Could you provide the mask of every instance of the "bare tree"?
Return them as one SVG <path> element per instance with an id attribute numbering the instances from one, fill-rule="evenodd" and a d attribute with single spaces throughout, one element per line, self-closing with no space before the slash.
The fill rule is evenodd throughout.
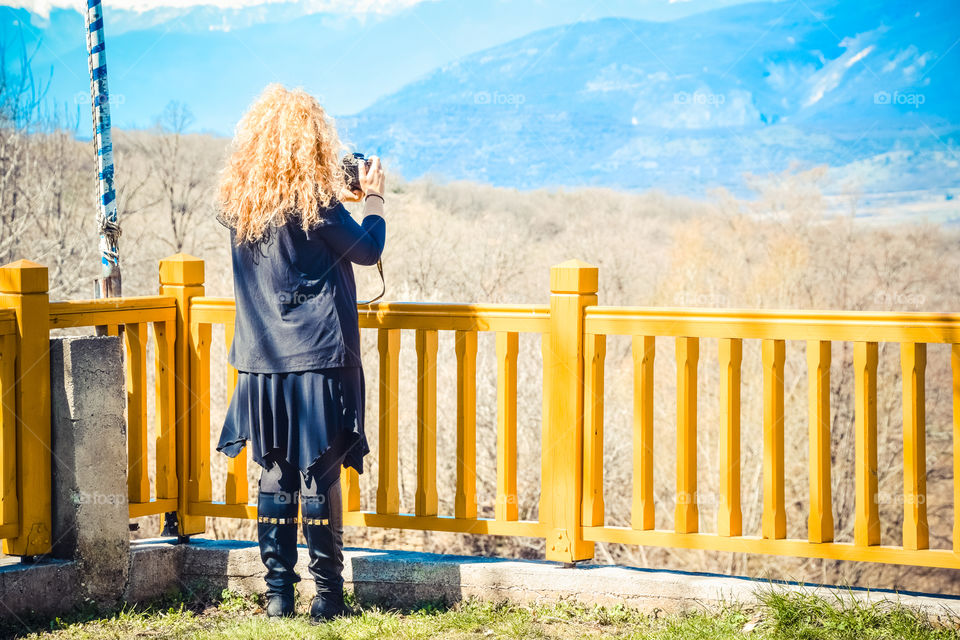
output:
<path id="1" fill-rule="evenodd" d="M 29 136 L 42 99 L 43 88 L 36 83 L 31 65 L 31 59 L 21 37 L 17 53 L 17 58 L 12 65 L 7 59 L 7 47 L 0 48 L 0 263 L 6 263 L 14 257 L 23 243 L 31 221 L 29 215 L 30 187 L 28 177 L 37 160 Z"/>
<path id="2" fill-rule="evenodd" d="M 70 113 L 68 107 L 44 100 L 50 80 L 37 81 L 33 69 L 33 55 L 27 52 L 22 37 L 12 65 L 6 59 L 7 48 L 0 50 L 0 264 L 23 256 L 41 262 L 50 268 L 51 292 L 57 295 L 68 295 L 84 289 L 89 282 L 83 275 L 84 265 L 95 266 L 86 258 L 94 253 L 95 241 L 78 232 L 88 228 L 86 212 L 93 201 L 95 173 L 92 168 L 92 156 L 84 153 L 85 145 L 75 139 L 79 118 L 77 112 Z"/>
<path id="3" fill-rule="evenodd" d="M 154 130 L 155 135 L 141 141 L 142 149 L 148 161 L 152 175 L 152 204 L 157 203 L 163 208 L 169 224 L 170 235 L 160 239 L 175 252 L 180 252 L 193 239 L 198 214 L 206 197 L 211 175 L 210 167 L 203 163 L 205 159 L 189 141 L 187 133 L 195 118 L 186 104 L 171 100 L 157 118 Z"/>

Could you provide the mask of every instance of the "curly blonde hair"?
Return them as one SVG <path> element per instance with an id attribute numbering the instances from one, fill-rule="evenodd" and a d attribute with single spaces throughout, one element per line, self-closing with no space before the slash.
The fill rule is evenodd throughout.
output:
<path id="1" fill-rule="evenodd" d="M 235 230 L 237 244 L 260 241 L 273 226 L 280 226 L 295 218 L 305 230 L 318 223 L 324 211 L 335 202 L 345 180 L 338 158 L 342 146 L 333 123 L 317 100 L 301 89 L 289 90 L 278 84 L 269 84 L 238 123 L 225 166 L 220 174 L 217 203 L 221 220 Z"/>

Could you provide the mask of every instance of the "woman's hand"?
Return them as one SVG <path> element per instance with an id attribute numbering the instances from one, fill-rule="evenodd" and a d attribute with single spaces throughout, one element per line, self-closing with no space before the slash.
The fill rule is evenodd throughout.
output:
<path id="1" fill-rule="evenodd" d="M 359 180 L 364 196 L 371 195 L 378 195 L 382 197 L 385 179 L 380 160 L 378 156 L 371 156 L 368 170 L 366 162 L 359 165 Z"/>
<path id="2" fill-rule="evenodd" d="M 337 199 L 341 202 L 360 202 L 364 197 L 362 191 L 351 191 L 346 188 L 342 188 Z"/>

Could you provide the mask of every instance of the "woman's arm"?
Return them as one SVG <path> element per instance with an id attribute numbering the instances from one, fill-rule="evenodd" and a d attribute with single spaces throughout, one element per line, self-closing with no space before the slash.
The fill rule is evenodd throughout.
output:
<path id="1" fill-rule="evenodd" d="M 358 225 L 341 205 L 339 213 L 339 222 L 322 227 L 322 236 L 329 246 L 338 254 L 357 264 L 366 265 L 376 264 L 382 253 L 385 241 L 385 222 L 382 216 L 384 201 L 383 194 L 385 178 L 379 157 L 373 155 L 368 163 L 360 163 L 358 169 L 361 191 L 356 194 L 358 201 L 362 192 L 364 199 L 364 217 L 362 223 Z"/>
<path id="2" fill-rule="evenodd" d="M 373 265 L 380 259 L 385 243 L 385 222 L 382 216 L 383 210 L 383 198 L 373 195 L 365 198 L 364 209 L 364 217 L 360 225 L 344 210 L 336 222 L 319 227 L 314 233 L 319 236 L 339 255 L 355 263 L 363 265 Z"/>

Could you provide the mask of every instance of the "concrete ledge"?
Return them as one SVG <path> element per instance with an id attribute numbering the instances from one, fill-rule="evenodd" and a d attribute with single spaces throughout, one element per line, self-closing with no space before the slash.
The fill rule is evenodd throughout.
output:
<path id="1" fill-rule="evenodd" d="M 960 616 L 960 598 L 902 592 L 763 582 L 740 577 L 590 564 L 568 569 L 554 562 L 446 555 L 417 552 L 346 548 L 344 579 L 360 603 L 403 608 L 427 601 L 453 603 L 470 598 L 483 600 L 540 603 L 565 601 L 613 606 L 618 604 L 650 612 L 673 612 L 716 607 L 726 604 L 756 605 L 759 594 L 772 590 L 800 591 L 852 601 L 867 602 L 889 601 L 923 609 L 930 614 Z M 249 593 L 261 593 L 264 589 L 257 545 L 252 542 L 197 540 L 184 547 L 182 580 L 204 580 L 223 587 Z M 315 590 L 306 570 L 307 550 L 301 546 L 298 570 L 303 580 L 298 586 L 302 601 L 311 598 Z"/>
<path id="2" fill-rule="evenodd" d="M 806 592 L 850 602 L 894 602 L 921 609 L 933 616 L 960 617 L 960 598 L 901 592 L 762 582 L 738 577 L 600 565 L 566 568 L 553 562 L 446 555 L 416 552 L 345 548 L 345 582 L 360 603 L 405 609 L 426 602 L 453 604 L 465 599 L 527 603 L 576 602 L 589 605 L 622 605 L 651 613 L 711 609 L 730 604 L 756 605 L 760 594 L 772 590 Z M 195 538 L 188 545 L 175 545 L 171 539 L 140 540 L 131 544 L 129 576 L 124 591 L 125 602 L 147 602 L 200 583 L 215 593 L 224 587 L 250 595 L 264 592 L 263 571 L 256 543 L 243 541 L 217 541 Z M 78 562 L 69 561 L 44 561 L 30 565 L 15 563 L 0 566 L 0 619 L 30 614 L 60 615 L 83 603 L 80 587 L 83 571 Z M 315 589 L 307 571 L 307 550 L 301 546 L 298 571 L 303 579 L 298 585 L 300 608 L 306 609 Z"/>
<path id="3" fill-rule="evenodd" d="M 180 576 L 184 546 L 173 544 L 170 539 L 155 539 L 130 543 L 130 563 L 127 582 L 123 591 L 124 602 L 147 602 L 158 599 L 180 590 L 182 586 Z"/>
<path id="4" fill-rule="evenodd" d="M 0 565 L 0 619 L 15 619 L 30 614 L 54 616 L 70 610 L 82 604 L 80 572 L 77 561 L 51 560 L 28 564 L 10 560 Z"/>

